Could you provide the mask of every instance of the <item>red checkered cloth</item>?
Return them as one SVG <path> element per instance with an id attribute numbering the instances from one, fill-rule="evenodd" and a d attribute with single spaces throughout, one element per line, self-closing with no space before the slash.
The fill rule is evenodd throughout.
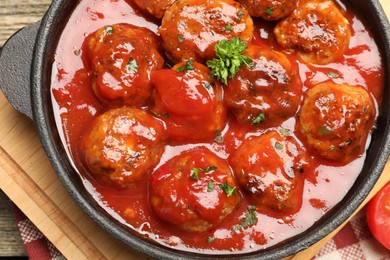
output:
<path id="1" fill-rule="evenodd" d="M 365 216 L 365 209 L 363 209 L 348 223 L 337 233 L 335 237 L 326 244 L 315 256 L 312 260 L 347 260 L 351 259 L 368 260 L 390 260 L 390 251 L 377 242 L 373 237 L 368 228 Z M 14 211 L 17 223 L 28 255 L 30 260 L 49 260 L 47 259 L 60 260 L 65 259 L 63 256 L 54 246 L 22 212 L 14 204 Z"/>
<path id="2" fill-rule="evenodd" d="M 20 231 L 21 235 L 29 260 L 61 260 L 66 259 L 57 249 L 40 231 L 23 213 L 16 205 L 13 205 L 13 209 L 18 227 Z"/>
<path id="3" fill-rule="evenodd" d="M 366 220 L 365 208 L 356 215 L 317 253 L 313 259 L 318 260 L 347 260 L 351 259 L 368 260 L 390 260 L 390 251 L 388 250 L 378 242 L 374 238 L 369 230 Z"/>

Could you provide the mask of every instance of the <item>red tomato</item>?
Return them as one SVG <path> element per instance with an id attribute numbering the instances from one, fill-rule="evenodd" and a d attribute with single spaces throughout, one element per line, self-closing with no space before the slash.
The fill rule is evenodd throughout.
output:
<path id="1" fill-rule="evenodd" d="M 389 250 L 390 250 L 390 182 L 388 182 L 373 198 L 368 204 L 367 209 L 367 219 L 368 225 L 371 231 L 375 238 Z"/>

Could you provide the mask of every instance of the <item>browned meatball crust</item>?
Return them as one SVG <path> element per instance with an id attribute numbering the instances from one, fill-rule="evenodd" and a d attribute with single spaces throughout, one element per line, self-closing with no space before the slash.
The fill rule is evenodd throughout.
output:
<path id="1" fill-rule="evenodd" d="M 229 166 L 225 160 L 220 158 L 209 150 L 203 147 L 199 147 L 184 152 L 172 158 L 163 165 L 152 174 L 149 183 L 150 204 L 154 212 L 162 219 L 184 230 L 191 232 L 202 232 L 211 229 L 221 222 L 227 215 L 231 214 L 238 204 L 240 200 L 235 181 Z"/>
<path id="2" fill-rule="evenodd" d="M 175 0 L 133 0 L 136 5 L 142 10 L 155 17 L 159 19 L 163 17 L 166 10 Z"/>
<path id="3" fill-rule="evenodd" d="M 150 77 L 150 73 L 154 70 L 161 69 L 164 64 L 164 60 L 159 51 L 160 48 L 157 36 L 151 31 L 147 29 L 127 24 L 114 24 L 116 25 L 106 26 L 98 30 L 88 38 L 88 44 L 87 49 L 94 74 L 93 83 L 93 89 L 99 100 L 106 104 L 137 106 L 141 106 L 146 105 L 151 94 Z"/>
<path id="4" fill-rule="evenodd" d="M 335 161 L 345 163 L 350 161 L 362 153 L 365 147 L 367 136 L 372 127 L 376 112 L 372 99 L 366 90 L 360 87 L 344 84 L 338 85 L 331 82 L 318 84 L 307 92 L 304 102 L 299 114 L 298 127 L 299 131 L 303 134 L 311 148 L 315 150 L 324 158 Z"/>
<path id="5" fill-rule="evenodd" d="M 224 39 L 229 40 L 234 37 L 239 37 L 246 42 L 250 42 L 253 37 L 253 22 L 247 11 L 239 3 L 232 0 L 178 0 L 168 8 L 163 18 L 159 32 L 162 38 L 163 46 L 168 57 L 173 61 L 177 63 L 191 59 L 202 62 L 215 57 L 215 44 Z"/>
<path id="6" fill-rule="evenodd" d="M 113 185 L 119 187 L 126 187 L 135 182 L 147 179 L 149 174 L 159 161 L 164 149 L 165 129 L 160 121 L 144 111 L 133 108 L 123 107 L 110 110 L 96 117 L 88 129 L 83 136 L 80 148 L 80 153 L 83 161 L 93 176 L 107 184 Z"/>
<path id="7" fill-rule="evenodd" d="M 288 17 L 278 23 L 274 30 L 277 41 L 282 47 L 287 48 L 297 49 L 300 55 L 305 61 L 316 64 L 327 64 L 333 61 L 342 55 L 348 46 L 351 35 L 351 29 L 348 21 L 343 15 L 336 5 L 332 0 L 311 0 L 303 3 Z"/>
<path id="8" fill-rule="evenodd" d="M 225 92 L 224 101 L 226 105 L 230 108 L 237 118 L 238 122 L 264 128 L 277 125 L 295 114 L 301 101 L 302 84 L 295 69 L 284 54 L 276 51 L 268 50 L 258 46 L 253 45 L 249 45 L 244 54 L 252 59 L 252 62 L 248 68 L 243 66 L 234 78 L 228 80 L 228 85 L 224 88 Z"/>
<path id="9" fill-rule="evenodd" d="M 284 136 L 275 131 L 270 131 L 260 136 L 254 137 L 245 141 L 236 151 L 231 154 L 229 161 L 238 182 L 242 188 L 256 204 L 258 210 L 266 214 L 277 217 L 283 216 L 296 213 L 301 208 L 304 179 L 304 174 L 310 172 L 310 158 L 306 151 L 302 149 L 296 140 L 291 136 Z"/>
<path id="10" fill-rule="evenodd" d="M 291 14 L 296 7 L 299 0 L 238 0 L 248 11 L 251 16 L 257 17 L 261 17 L 266 20 L 278 20 L 287 16 Z"/>

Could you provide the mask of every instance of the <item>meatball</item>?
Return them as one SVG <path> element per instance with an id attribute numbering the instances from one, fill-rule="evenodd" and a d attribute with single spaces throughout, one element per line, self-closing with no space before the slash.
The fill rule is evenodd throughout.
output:
<path id="1" fill-rule="evenodd" d="M 233 112 L 240 123 L 253 125 L 257 127 L 266 127 L 275 126 L 290 117 L 295 115 L 300 103 L 302 88 L 302 84 L 296 70 L 290 63 L 284 54 L 257 46 L 249 45 L 244 54 L 252 59 L 252 62 L 248 68 L 243 66 L 234 78 L 228 80 L 228 84 L 224 89 L 224 102 Z"/>
<path id="2" fill-rule="evenodd" d="M 261 17 L 266 20 L 277 20 L 285 17 L 290 15 L 297 6 L 298 0 L 239 0 L 242 6 L 246 8 L 251 16 L 257 17 Z"/>
<path id="3" fill-rule="evenodd" d="M 118 187 L 128 187 L 135 182 L 147 179 L 150 173 L 159 161 L 164 150 L 165 130 L 161 122 L 146 112 L 138 109 L 125 107 L 110 110 L 96 117 L 82 137 L 80 149 L 81 158 L 92 175 L 105 184 L 109 184 Z"/>
<path id="4" fill-rule="evenodd" d="M 137 106 L 141 106 L 146 105 L 149 100 L 151 94 L 150 83 L 150 73 L 154 70 L 163 68 L 164 60 L 158 51 L 159 47 L 157 36 L 148 29 L 126 24 L 117 24 L 110 26 L 106 26 L 100 29 L 88 38 L 88 53 L 94 74 L 93 83 L 93 89 L 99 100 L 106 104 Z"/>
<path id="5" fill-rule="evenodd" d="M 284 216 L 298 212 L 302 204 L 302 199 L 304 179 L 304 174 L 311 172 L 310 158 L 293 137 L 281 135 L 275 131 L 271 131 L 245 141 L 236 151 L 231 154 L 229 161 L 235 175 L 239 184 L 242 188 L 254 202 L 259 210 L 265 214 L 277 217 Z"/>
<path id="6" fill-rule="evenodd" d="M 253 22 L 247 11 L 239 3 L 232 0 L 180 0 L 173 3 L 167 10 L 163 18 L 159 32 L 162 38 L 162 43 L 168 57 L 176 63 L 190 59 L 194 59 L 199 62 L 203 62 L 207 60 L 215 57 L 215 44 L 224 39 L 229 40 L 234 37 L 239 37 L 246 42 L 250 42 L 253 37 Z"/>
<path id="7" fill-rule="evenodd" d="M 347 163 L 361 154 L 364 150 L 368 133 L 372 129 L 376 111 L 372 99 L 366 90 L 360 87 L 344 84 L 338 85 L 331 82 L 325 82 L 315 86 L 307 92 L 304 102 L 299 114 L 298 129 L 306 139 L 309 146 L 319 153 L 323 158 L 343 163 Z"/>
<path id="8" fill-rule="evenodd" d="M 210 78 L 210 72 L 207 67 L 199 63 L 188 61 L 177 64 L 171 69 L 158 70 L 153 72 L 151 79 L 156 92 L 153 98 L 155 105 L 150 109 L 167 123 L 168 135 L 171 141 L 206 141 L 214 139 L 216 131 L 221 131 L 224 127 L 227 121 L 226 110 L 223 104 L 222 97 L 222 88 L 220 84 Z"/>
<path id="9" fill-rule="evenodd" d="M 171 159 L 159 168 L 151 175 L 149 185 L 149 199 L 151 207 L 158 217 L 178 227 L 183 230 L 191 232 L 202 232 L 211 229 L 220 223 L 227 215 L 231 214 L 240 201 L 240 199 L 232 173 L 226 161 L 220 158 L 209 150 L 203 147 L 199 147 L 184 152 Z"/>
<path id="10" fill-rule="evenodd" d="M 155 17 L 159 19 L 161 19 L 163 16 L 166 10 L 175 0 L 133 0 L 136 5 L 142 10 Z"/>
<path id="11" fill-rule="evenodd" d="M 302 4 L 288 17 L 278 23 L 274 30 L 278 44 L 285 48 L 293 48 L 297 49 L 300 55 L 305 61 L 316 64 L 327 64 L 333 61 L 342 55 L 348 46 L 351 35 L 351 29 L 348 21 L 343 15 L 336 5 L 332 0 L 311 0 Z"/>

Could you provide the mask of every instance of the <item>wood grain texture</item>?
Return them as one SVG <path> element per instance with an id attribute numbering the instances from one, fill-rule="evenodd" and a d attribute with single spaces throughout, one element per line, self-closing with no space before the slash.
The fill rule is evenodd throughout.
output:
<path id="1" fill-rule="evenodd" d="M 31 220 L 68 259 L 144 259 L 146 258 L 113 238 L 110 234 L 103 230 L 81 210 L 69 195 L 60 182 L 48 160 L 40 144 L 39 139 L 33 124 L 28 118 L 15 111 L 0 92 L 0 187 L 19 207 Z M 6 39 L 17 30 L 40 19 L 43 15 L 51 1 L 47 0 L 0 0 L 0 46 L 2 46 Z M 338 230 L 308 249 L 297 254 L 291 259 L 310 259 Z M 388 164 L 381 178 L 368 199 L 385 183 L 390 179 L 390 168 Z M 389 16 L 390 13 L 390 0 L 380 0 Z"/>

